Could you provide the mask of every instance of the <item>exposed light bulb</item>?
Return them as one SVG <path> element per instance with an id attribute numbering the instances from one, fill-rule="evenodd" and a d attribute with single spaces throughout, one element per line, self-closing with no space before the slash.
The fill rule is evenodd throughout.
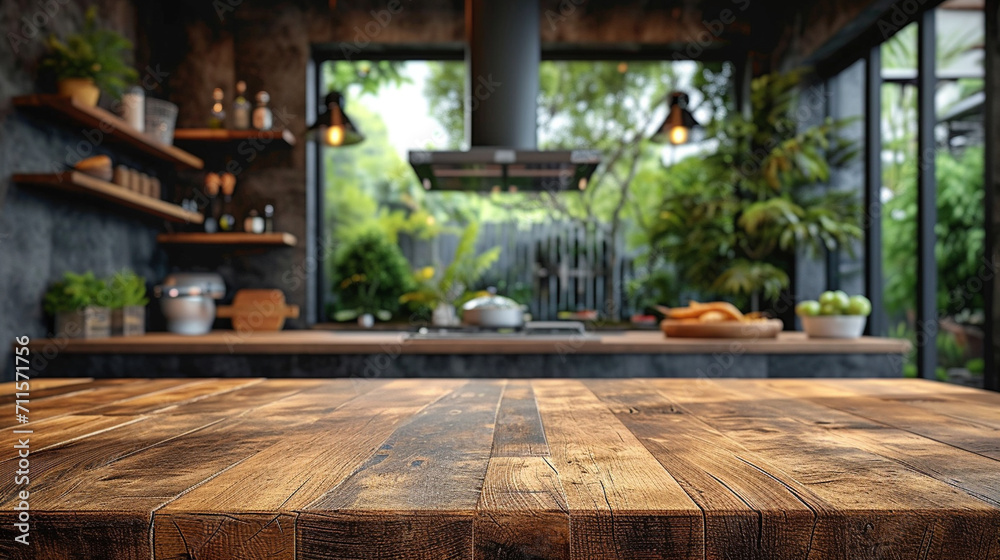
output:
<path id="1" fill-rule="evenodd" d="M 325 140 L 327 145 L 334 146 L 339 146 L 343 144 L 345 135 L 343 126 L 329 126 L 326 130 Z"/>
<path id="2" fill-rule="evenodd" d="M 681 126 L 673 126 L 669 132 L 669 139 L 672 144 L 677 145 L 685 144 L 688 140 L 688 128 Z"/>

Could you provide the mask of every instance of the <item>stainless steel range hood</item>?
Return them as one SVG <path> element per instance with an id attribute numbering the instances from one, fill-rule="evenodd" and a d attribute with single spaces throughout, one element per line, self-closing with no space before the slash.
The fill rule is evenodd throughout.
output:
<path id="1" fill-rule="evenodd" d="M 410 151 L 409 160 L 425 189 L 491 191 L 584 189 L 601 159 L 601 152 L 593 150 L 537 151 L 537 99 L 539 88 L 540 39 L 540 8 L 537 0 L 466 0 L 466 61 L 468 68 L 466 88 L 466 133 L 471 149 L 467 151 Z"/>

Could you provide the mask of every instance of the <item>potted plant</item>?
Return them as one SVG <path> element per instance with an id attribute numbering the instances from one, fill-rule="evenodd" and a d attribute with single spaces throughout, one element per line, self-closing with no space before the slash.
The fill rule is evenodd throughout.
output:
<path id="1" fill-rule="evenodd" d="M 470 224 L 463 232 L 451 264 L 438 276 L 433 267 L 425 267 L 417 270 L 413 276 L 419 286 L 417 290 L 404 294 L 400 299 L 400 303 L 415 303 L 423 305 L 432 310 L 432 324 L 439 326 L 450 326 L 458 323 L 456 304 L 469 288 L 474 285 L 499 257 L 500 248 L 496 247 L 477 255 L 475 245 L 478 234 L 478 224 Z"/>
<path id="2" fill-rule="evenodd" d="M 338 309 L 332 314 L 336 321 L 357 320 L 362 327 L 370 327 L 376 318 L 387 322 L 399 309 L 399 296 L 413 289 L 414 285 L 411 277 L 408 263 L 398 246 L 376 229 L 359 235 L 346 243 L 337 256 L 334 269 L 335 289 L 338 295 Z"/>
<path id="3" fill-rule="evenodd" d="M 48 52 L 42 62 L 42 67 L 52 72 L 56 80 L 59 94 L 73 98 L 76 102 L 88 106 L 95 106 L 102 90 L 119 98 L 125 86 L 137 79 L 138 74 L 126 61 L 133 47 L 131 42 L 118 33 L 97 27 L 96 8 L 92 6 L 86 13 L 83 30 L 62 40 L 52 35 L 47 40 Z"/>
<path id="4" fill-rule="evenodd" d="M 63 279 L 51 285 L 44 298 L 44 310 L 55 318 L 55 331 L 57 336 L 69 338 L 98 338 L 110 336 L 111 326 L 109 308 L 100 304 L 108 299 L 107 285 L 91 272 L 76 274 L 67 272 Z"/>
<path id="5" fill-rule="evenodd" d="M 149 302 L 145 280 L 130 270 L 125 269 L 115 274 L 109 279 L 108 284 L 110 299 L 109 306 L 111 310 L 111 327 L 112 335 L 123 336 L 139 336 L 145 334 L 145 307 Z"/>
<path id="6" fill-rule="evenodd" d="M 357 320 L 359 326 L 363 328 L 373 328 L 375 318 L 384 321 L 390 320 L 393 312 L 379 307 L 377 293 L 379 285 L 375 282 L 370 282 L 365 274 L 355 274 L 341 281 L 340 287 L 345 290 L 350 289 L 356 294 L 355 300 L 357 307 L 350 309 L 342 309 L 334 314 L 335 320 L 342 321 Z"/>

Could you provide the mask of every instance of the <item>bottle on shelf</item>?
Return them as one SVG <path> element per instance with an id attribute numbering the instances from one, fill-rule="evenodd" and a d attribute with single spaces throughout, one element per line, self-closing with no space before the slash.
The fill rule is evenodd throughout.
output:
<path id="1" fill-rule="evenodd" d="M 121 98 L 121 117 L 133 128 L 140 132 L 144 132 L 145 122 L 145 90 L 139 86 L 133 86 L 125 90 Z"/>
<path id="2" fill-rule="evenodd" d="M 211 108 L 211 112 L 208 124 L 209 128 L 220 129 L 225 127 L 225 122 L 226 114 L 223 102 L 224 100 L 224 91 L 220 88 L 215 88 L 212 95 L 213 101 Z"/>
<path id="3" fill-rule="evenodd" d="M 217 218 L 218 211 L 218 196 L 221 186 L 221 177 L 216 173 L 207 173 L 204 181 L 205 193 L 209 200 L 205 209 L 203 226 L 206 233 L 216 233 L 219 229 L 219 222 Z"/>
<path id="4" fill-rule="evenodd" d="M 247 87 L 245 81 L 240 80 L 236 84 L 236 95 L 233 102 L 231 111 L 232 125 L 233 129 L 244 130 L 251 128 L 251 118 L 252 106 L 245 96 Z"/>
<path id="5" fill-rule="evenodd" d="M 221 188 L 223 195 L 223 200 L 221 212 L 219 219 L 219 227 L 221 231 L 230 232 L 236 231 L 236 220 L 232 210 L 232 196 L 235 188 L 236 180 L 235 176 L 231 173 L 225 173 L 221 175 Z"/>
<path id="6" fill-rule="evenodd" d="M 273 204 L 269 203 L 264 206 L 264 215 L 263 220 L 264 224 L 263 231 L 267 233 L 271 233 L 274 232 L 274 208 Z"/>
<path id="7" fill-rule="evenodd" d="M 265 91 L 259 91 L 256 97 L 256 106 L 253 111 L 252 116 L 252 123 L 254 128 L 258 130 L 271 130 L 273 123 L 273 116 L 271 110 L 268 106 L 270 98 L 269 94 Z"/>
<path id="8" fill-rule="evenodd" d="M 244 231 L 248 233 L 260 234 L 264 232 L 264 218 L 260 216 L 258 211 L 255 209 L 251 209 L 245 218 L 244 223 Z"/>

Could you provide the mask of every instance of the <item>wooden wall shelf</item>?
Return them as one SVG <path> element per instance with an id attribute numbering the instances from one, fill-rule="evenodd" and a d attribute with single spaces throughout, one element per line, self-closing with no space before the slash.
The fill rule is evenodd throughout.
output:
<path id="1" fill-rule="evenodd" d="M 179 206 L 162 200 L 128 190 L 115 184 L 101 180 L 81 172 L 72 171 L 52 174 L 15 174 L 12 178 L 13 182 L 25 185 L 33 185 L 60 190 L 102 199 L 133 210 L 174 222 L 185 223 L 202 223 L 204 219 L 201 214 L 186 210 Z"/>
<path id="2" fill-rule="evenodd" d="M 240 232 L 225 232 L 213 233 L 189 232 L 187 233 L 168 233 L 157 235 L 157 241 L 162 244 L 179 245 L 210 245 L 277 246 L 294 247 L 297 243 L 297 238 L 293 234 L 281 232 L 259 234 Z"/>
<path id="3" fill-rule="evenodd" d="M 246 141 L 259 141 L 277 147 L 290 147 L 295 145 L 297 140 L 294 134 L 288 130 L 270 130 L 264 131 L 251 129 L 247 130 L 215 129 L 199 128 L 175 129 L 175 142 L 191 146 L 196 145 L 212 143 L 218 144 L 235 143 Z"/>
<path id="4" fill-rule="evenodd" d="M 77 103 L 71 98 L 48 94 L 33 94 L 15 97 L 11 100 L 15 106 L 34 110 L 51 117 L 57 117 L 59 122 L 98 130 L 108 141 L 146 155 L 187 168 L 201 169 L 205 166 L 203 160 L 179 148 L 162 144 L 132 127 L 122 119 L 99 107 L 90 107 Z"/>

